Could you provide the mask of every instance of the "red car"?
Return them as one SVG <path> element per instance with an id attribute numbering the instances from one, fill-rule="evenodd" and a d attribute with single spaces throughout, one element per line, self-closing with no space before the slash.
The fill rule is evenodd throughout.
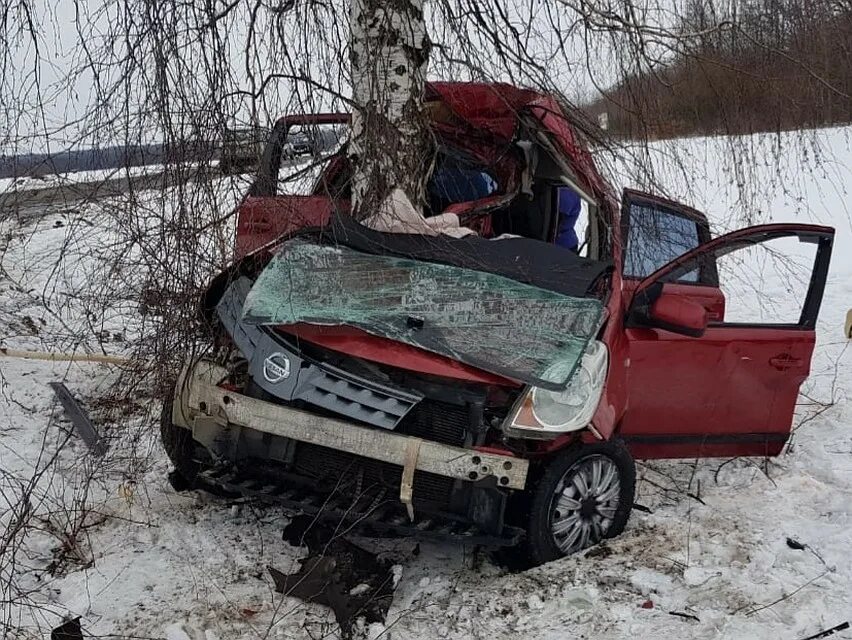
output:
<path id="1" fill-rule="evenodd" d="M 568 118 L 553 98 L 506 85 L 437 83 L 429 85 L 426 99 L 439 149 L 424 215 L 456 214 L 459 225 L 478 232 L 464 237 L 391 233 L 371 229 L 348 216 L 351 170 L 344 148 L 325 160 L 311 195 L 282 196 L 278 179 L 287 133 L 293 125 L 345 124 L 346 114 L 285 117 L 274 126 L 254 184 L 238 209 L 235 264 L 213 281 L 202 302 L 214 348 L 190 364 L 164 410 L 162 433 L 178 477 L 198 487 L 259 496 L 380 534 L 434 536 L 497 545 L 523 544 L 533 562 L 546 562 L 622 532 L 633 504 L 636 459 L 778 455 L 789 437 L 799 387 L 808 374 L 834 233 L 832 228 L 800 224 L 763 224 L 712 239 L 706 216 L 688 207 L 644 193 L 625 191 L 619 205 Z M 778 323 L 765 319 L 759 291 L 725 290 L 729 276 L 779 257 L 777 244 L 807 253 L 806 261 L 786 266 L 770 298 L 797 312 Z M 560 231 L 559 192 L 567 188 L 582 201 L 586 229 L 579 253 L 554 243 Z M 447 188 L 446 175 L 468 178 L 471 184 Z M 766 250 L 758 262 L 725 260 Z M 733 306 L 744 301 L 752 316 L 734 315 Z M 790 281 L 803 284 L 800 300 L 788 290 Z"/>

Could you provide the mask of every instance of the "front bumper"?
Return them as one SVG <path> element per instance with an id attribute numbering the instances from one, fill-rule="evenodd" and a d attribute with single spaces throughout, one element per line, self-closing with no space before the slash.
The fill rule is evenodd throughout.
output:
<path id="1" fill-rule="evenodd" d="M 509 489 L 524 489 L 529 468 L 529 462 L 522 458 L 461 448 L 315 414 L 290 407 L 260 400 L 221 387 L 217 384 L 226 377 L 225 369 L 203 359 L 189 367 L 177 385 L 172 420 L 175 425 L 191 430 L 195 439 L 215 454 L 227 455 L 227 451 L 252 432 L 255 436 L 267 434 L 285 439 L 313 444 L 400 466 L 403 470 L 400 500 L 410 504 L 414 470 L 419 470 L 468 482 L 477 482 L 492 479 L 496 486 Z"/>

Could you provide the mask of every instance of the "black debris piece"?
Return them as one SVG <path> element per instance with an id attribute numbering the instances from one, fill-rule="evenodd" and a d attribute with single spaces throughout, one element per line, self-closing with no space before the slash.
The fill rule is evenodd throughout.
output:
<path id="1" fill-rule="evenodd" d="M 797 550 L 804 550 L 808 546 L 792 538 L 788 537 L 786 539 L 786 543 L 789 548 Z"/>
<path id="2" fill-rule="evenodd" d="M 700 623 L 700 619 L 697 616 L 683 612 L 669 611 L 668 613 L 673 616 L 680 617 L 686 619 L 695 621 Z"/>
<path id="3" fill-rule="evenodd" d="M 94 426 L 85 410 L 79 404 L 62 382 L 50 382 L 49 385 L 54 391 L 65 412 L 83 441 L 96 456 L 103 456 L 106 452 L 106 446 Z"/>
<path id="4" fill-rule="evenodd" d="M 82 630 L 80 622 L 80 616 L 65 622 L 51 631 L 50 640 L 83 640 Z"/>
<path id="5" fill-rule="evenodd" d="M 342 638 L 351 638 L 354 620 L 362 616 L 367 623 L 384 622 L 393 595 L 394 583 L 391 563 L 377 558 L 375 554 L 348 540 L 334 536 L 334 531 L 317 523 L 314 518 L 304 517 L 295 520 L 285 529 L 284 539 L 294 544 L 307 544 L 311 554 L 300 561 L 301 567 L 295 574 L 285 574 L 270 566 L 268 570 L 274 582 L 276 592 L 331 608 L 341 629 Z"/>
<path id="6" fill-rule="evenodd" d="M 850 623 L 847 621 L 830 628 L 822 631 L 816 634 L 807 637 L 800 640 L 818 640 L 832 635 L 836 633 L 850 628 Z"/>

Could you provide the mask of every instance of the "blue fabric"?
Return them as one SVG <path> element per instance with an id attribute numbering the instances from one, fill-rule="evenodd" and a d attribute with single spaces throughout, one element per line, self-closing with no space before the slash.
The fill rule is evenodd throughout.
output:
<path id="1" fill-rule="evenodd" d="M 576 251 L 579 247 L 579 239 L 574 228 L 581 211 L 581 200 L 578 194 L 571 189 L 566 187 L 560 187 L 558 195 L 558 206 L 559 220 L 555 242 L 558 245 Z"/>
<path id="2" fill-rule="evenodd" d="M 496 189 L 496 182 L 486 173 L 478 170 L 468 169 L 452 166 L 445 166 L 436 170 L 433 175 L 428 187 L 430 194 L 452 204 L 477 200 L 491 195 Z"/>

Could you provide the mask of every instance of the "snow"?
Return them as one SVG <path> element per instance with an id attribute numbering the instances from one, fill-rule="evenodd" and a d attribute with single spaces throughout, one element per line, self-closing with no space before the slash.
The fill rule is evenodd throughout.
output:
<path id="1" fill-rule="evenodd" d="M 852 237 L 848 187 L 852 182 L 851 127 L 809 132 L 806 147 L 784 144 L 776 162 L 744 167 L 731 154 L 738 144 L 770 151 L 779 147 L 775 136 L 684 140 L 654 144 L 652 160 L 670 193 L 709 213 L 716 233 L 752 222 L 794 220 L 837 226 L 835 249 L 821 314 L 811 376 L 803 386 L 790 451 L 779 458 L 641 463 L 637 502 L 648 511 L 635 510 L 624 534 L 601 547 L 521 573 L 506 572 L 475 550 L 444 544 L 415 544 L 405 540 L 380 543 L 394 560 L 397 589 L 385 624 L 356 624 L 358 637 L 404 639 L 443 638 L 628 639 L 657 637 L 777 640 L 802 638 L 852 618 L 852 414 L 846 401 L 852 378 L 842 320 L 852 304 Z M 18 516 L 11 506 L 30 478 L 38 476 L 30 501 L 37 525 L 22 538 L 13 563 L 0 553 L 0 600 L 9 638 L 39 638 L 64 616 L 81 616 L 85 631 L 97 636 L 202 639 L 336 637 L 336 626 L 328 610 L 275 594 L 266 566 L 290 572 L 304 552 L 281 540 L 288 515 L 278 509 L 200 494 L 175 494 L 166 478 L 169 466 L 157 441 L 158 402 L 142 393 L 132 398 L 131 410 L 117 416 L 95 403 L 113 385 L 116 372 L 97 364 L 44 362 L 0 357 L 0 501 L 0 531 L 10 531 Z M 65 292 L 97 286 L 117 300 L 101 324 L 109 332 L 124 331 L 127 344 L 141 336 L 132 295 L 120 296 L 118 283 L 96 281 L 105 238 L 115 232 L 92 211 L 51 215 L 20 227 L 1 222 L 0 321 L 2 345 L 26 348 L 98 347 L 74 302 L 56 306 Z M 61 379 L 81 398 L 110 439 L 110 450 L 104 460 L 93 460 L 70 430 L 45 383 Z M 34 258 L 46 251 L 62 256 L 65 268 L 57 286 Z M 612 166 L 620 176 L 635 171 L 635 161 Z M 38 336 L 27 332 L 24 315 L 43 326 Z M 808 546 L 790 549 L 788 537 Z M 59 554 L 63 541 L 71 552 Z M 848 630 L 833 637 L 852 637 Z"/>

